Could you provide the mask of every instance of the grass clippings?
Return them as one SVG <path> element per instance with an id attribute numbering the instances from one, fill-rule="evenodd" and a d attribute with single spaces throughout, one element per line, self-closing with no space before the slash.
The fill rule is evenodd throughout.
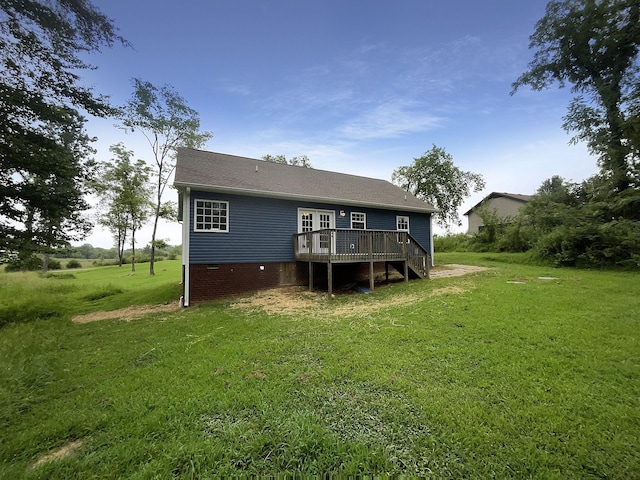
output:
<path id="1" fill-rule="evenodd" d="M 406 306 L 418 302 L 423 298 L 423 294 L 413 293 L 398 293 L 381 298 L 355 296 L 350 294 L 352 302 L 337 304 L 328 300 L 324 291 L 311 292 L 305 287 L 285 287 L 260 291 L 250 297 L 242 298 L 230 304 L 231 309 L 254 310 L 263 311 L 270 315 L 304 316 L 314 318 L 324 318 L 363 317 L 383 309 Z M 439 266 L 433 270 L 432 278 L 442 278 L 457 277 L 486 270 L 489 268 L 466 265 L 454 264 Z M 459 286 L 447 286 L 440 288 L 434 288 L 428 296 L 451 295 L 461 295 L 470 289 Z"/>

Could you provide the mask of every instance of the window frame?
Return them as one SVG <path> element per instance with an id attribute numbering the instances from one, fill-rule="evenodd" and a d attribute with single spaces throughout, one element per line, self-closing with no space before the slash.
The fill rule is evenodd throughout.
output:
<path id="1" fill-rule="evenodd" d="M 407 215 L 397 215 L 396 218 L 396 229 L 397 231 L 410 232 L 410 217 Z M 406 228 L 402 228 L 400 227 L 401 221 L 406 224 Z"/>
<path id="2" fill-rule="evenodd" d="M 211 199 L 194 199 L 193 232 L 214 233 L 229 233 L 229 201 Z M 226 229 L 217 228 L 213 228 L 215 214 L 213 216 L 214 204 L 218 204 L 218 213 L 224 210 L 225 214 L 224 217 L 220 214 L 217 215 L 218 219 L 217 226 L 224 225 Z M 210 209 L 211 213 L 207 214 L 203 212 L 202 217 L 209 217 L 210 221 L 203 220 L 198 223 L 198 208 Z M 211 224 L 212 228 L 204 228 L 197 226 L 200 225 Z M 224 205 L 224 209 L 220 209 L 221 205 Z M 223 217 L 224 219 L 224 223 L 220 221 Z M 209 204 L 208 207 L 203 204 Z"/>
<path id="3" fill-rule="evenodd" d="M 350 228 L 353 230 L 366 230 L 366 213 L 364 212 L 351 212 L 350 215 Z M 359 215 L 363 218 L 360 220 L 354 220 L 354 215 Z M 354 227 L 354 223 L 361 223 L 363 227 Z"/>

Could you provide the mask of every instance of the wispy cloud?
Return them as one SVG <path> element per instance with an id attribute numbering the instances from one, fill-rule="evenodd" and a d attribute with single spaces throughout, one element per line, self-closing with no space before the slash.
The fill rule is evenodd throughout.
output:
<path id="1" fill-rule="evenodd" d="M 427 113 L 425 106 L 409 100 L 391 101 L 381 104 L 370 110 L 363 113 L 348 121 L 338 130 L 341 135 L 351 140 L 358 140 L 378 138 L 395 138 L 405 134 L 430 130 L 438 127 L 443 123 L 444 118 Z"/>
<path id="2" fill-rule="evenodd" d="M 496 82 L 500 75 L 504 76 L 505 65 L 514 59 L 509 46 L 498 45 L 477 36 L 466 35 L 451 41 L 404 50 L 387 42 L 362 44 L 341 56 L 313 64 L 277 79 L 280 84 L 273 94 L 257 100 L 261 114 L 273 118 L 273 125 L 286 132 L 289 137 L 299 131 L 318 139 L 332 139 L 337 142 L 356 142 L 364 140 L 398 138 L 408 134 L 433 130 L 447 125 L 453 117 L 465 115 L 471 107 L 475 116 L 483 107 L 491 106 L 491 99 L 482 99 L 475 95 L 480 82 Z"/>
<path id="3" fill-rule="evenodd" d="M 228 93 L 235 95 L 246 97 L 251 95 L 253 93 L 253 89 L 246 84 L 236 82 L 232 80 L 225 78 L 217 80 L 220 85 L 221 89 Z"/>

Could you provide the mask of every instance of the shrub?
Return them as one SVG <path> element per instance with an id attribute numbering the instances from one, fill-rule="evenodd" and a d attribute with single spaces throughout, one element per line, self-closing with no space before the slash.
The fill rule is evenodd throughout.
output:
<path id="1" fill-rule="evenodd" d="M 29 257 L 25 258 L 21 258 L 17 257 L 10 260 L 6 265 L 5 270 L 6 272 L 29 271 L 36 271 L 42 269 L 42 260 L 34 254 Z"/>
<path id="2" fill-rule="evenodd" d="M 48 270 L 59 270 L 62 268 L 61 263 L 59 260 L 55 259 L 50 259 L 48 263 Z"/>
<path id="3" fill-rule="evenodd" d="M 463 233 L 459 233 L 457 234 L 449 234 L 444 236 L 434 235 L 433 239 L 434 245 L 434 251 L 439 252 L 460 252 L 469 251 L 469 246 L 470 236 Z"/>
<path id="4" fill-rule="evenodd" d="M 68 269 L 75 269 L 82 268 L 82 267 L 81 263 L 77 260 L 76 259 L 72 259 L 67 262 L 66 267 Z"/>

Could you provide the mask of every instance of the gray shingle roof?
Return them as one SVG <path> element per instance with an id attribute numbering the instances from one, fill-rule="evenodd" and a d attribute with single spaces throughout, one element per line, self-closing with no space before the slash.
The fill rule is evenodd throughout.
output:
<path id="1" fill-rule="evenodd" d="M 480 206 L 484 202 L 490 199 L 503 197 L 508 198 L 525 203 L 531 200 L 533 195 L 516 194 L 504 192 L 493 192 L 488 195 L 466 212 L 465 211 L 464 215 L 469 215 L 472 211 Z"/>
<path id="2" fill-rule="evenodd" d="M 196 190 L 215 191 L 263 197 L 282 198 L 319 202 L 334 203 L 421 212 L 436 212 L 434 207 L 387 181 L 378 179 L 268 162 L 260 160 L 219 153 L 183 148 L 178 150 L 174 184 L 179 190 L 188 187 Z"/>

